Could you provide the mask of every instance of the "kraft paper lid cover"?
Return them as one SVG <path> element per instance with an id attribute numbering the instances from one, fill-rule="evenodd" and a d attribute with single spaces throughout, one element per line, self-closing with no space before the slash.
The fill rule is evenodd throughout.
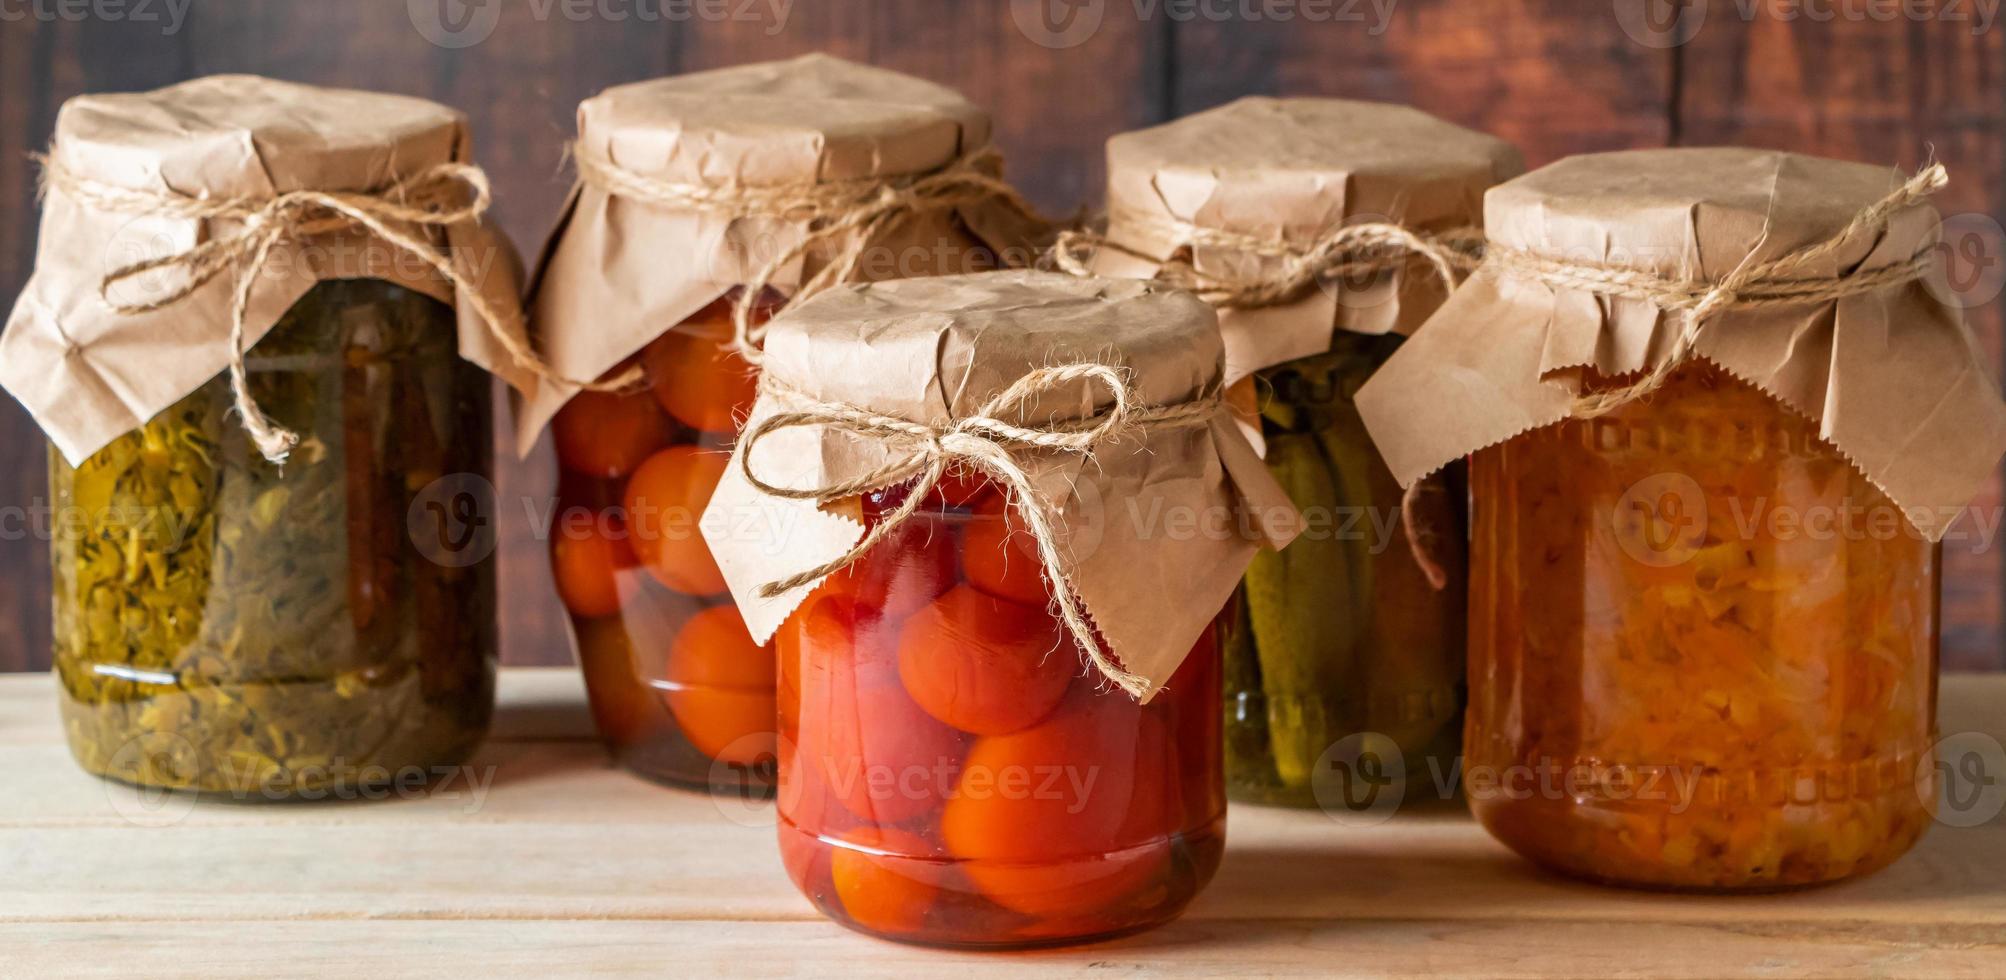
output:
<path id="1" fill-rule="evenodd" d="M 27 407 L 66 458 L 75 464 L 206 383 L 227 367 L 235 276 L 227 269 L 180 299 L 148 312 L 120 313 L 111 303 L 138 304 L 186 279 L 182 270 L 164 269 L 101 290 L 104 277 L 121 267 L 182 252 L 243 228 L 229 219 L 117 212 L 83 200 L 52 179 L 46 191 L 35 269 L 0 335 L 0 383 Z M 57 120 L 48 167 L 93 185 L 171 198 L 260 201 L 297 191 L 379 192 L 437 165 L 468 162 L 467 126 L 462 114 L 428 100 L 233 75 L 208 77 L 149 92 L 79 96 L 64 103 Z M 325 279 L 384 278 L 460 306 L 461 352 L 491 369 L 499 355 L 489 327 L 458 302 L 455 284 L 358 226 L 281 238 L 271 260 L 255 275 L 246 310 L 245 341 L 253 345 L 311 286 Z M 519 315 L 517 259 L 504 237 L 489 225 L 469 222 L 440 231 L 397 226 L 443 250 L 468 288 L 477 288 L 490 305 Z"/>
<path id="2" fill-rule="evenodd" d="M 805 302 L 771 324 L 761 393 L 744 430 L 752 434 L 774 413 L 800 411 L 803 403 L 837 403 L 931 427 L 947 427 L 979 413 L 992 398 L 1038 369 L 1071 364 L 1107 364 L 1127 373 L 1135 404 L 1169 406 L 1197 402 L 1203 409 L 1189 425 L 1133 429 L 1086 454 L 1042 449 L 1013 450 L 1013 458 L 1056 515 L 1057 542 L 1072 589 L 1124 669 L 1146 680 L 1145 698 L 1167 679 L 1229 597 L 1257 546 L 1281 546 L 1293 536 L 1299 517 L 1216 398 L 1222 376 L 1222 351 L 1212 310 L 1187 294 L 1141 280 L 1102 280 L 1039 272 L 999 272 L 838 287 Z M 865 528 L 839 508 L 769 495 L 745 479 L 742 456 L 767 484 L 792 488 L 825 487 L 872 472 L 903 453 L 874 438 L 828 425 L 776 430 L 751 447 L 742 439 L 702 521 L 704 533 L 756 640 L 768 639 L 816 583 L 809 582 L 768 599 L 759 587 L 839 557 L 863 538 Z M 1112 397 L 1106 387 L 1081 379 L 1047 391 L 1002 421 L 1029 426 L 1062 426 L 1107 409 Z M 1221 524 L 1182 534 L 1179 521 L 1211 517 Z"/>
<path id="3" fill-rule="evenodd" d="M 1524 170 L 1519 153 L 1505 141 L 1449 123 L 1410 107 L 1339 99 L 1249 97 L 1156 127 L 1114 136 L 1108 143 L 1108 239 L 1149 259 L 1105 249 L 1096 257 L 1096 271 L 1120 275 L 1148 275 L 1183 252 L 1199 275 L 1251 281 L 1272 274 L 1276 260 L 1210 244 L 1193 245 L 1180 226 L 1219 230 L 1306 248 L 1339 226 L 1369 222 L 1397 223 L 1419 232 L 1445 232 L 1480 225 L 1484 191 Z M 1413 331 L 1442 300 L 1447 291 L 1424 263 L 1329 284 L 1285 305 L 1220 313 L 1231 378 L 1327 350 L 1334 328 L 1372 334 Z"/>
<path id="4" fill-rule="evenodd" d="M 941 169 L 990 144 L 989 114 L 949 88 L 903 74 L 818 54 L 784 61 L 754 64 L 645 81 L 612 88 L 580 104 L 577 152 L 643 179 L 720 192 L 899 180 Z M 563 378 L 597 378 L 667 330 L 752 277 L 765 261 L 801 240 L 816 216 L 738 213 L 728 206 L 709 209 L 674 207 L 631 198 L 585 181 L 574 193 L 564 218 L 552 235 L 532 289 L 531 317 L 540 347 Z M 963 205 L 950 214 L 925 213 L 897 223 L 875 245 L 894 257 L 924 249 L 929 272 L 973 271 L 986 266 L 975 245 L 1027 250 L 1034 233 L 1005 209 Z M 519 448 L 526 452 L 549 419 L 578 389 L 548 382 L 526 389 L 518 419 Z M 785 293 L 818 268 L 824 256 L 811 254 L 772 280 Z"/>
<path id="5" fill-rule="evenodd" d="M 1716 283 L 1750 263 L 1765 263 L 1839 237 L 1855 217 L 1904 185 L 1905 176 L 1889 168 L 1755 149 L 1705 148 L 1626 151 L 1568 158 L 1495 188 L 1485 198 L 1491 253 L 1476 273 L 1359 392 L 1358 407 L 1394 474 L 1407 485 L 1458 457 L 1570 416 L 1584 368 L 1610 378 L 1637 374 L 1663 362 L 1684 327 L 1687 314 L 1651 298 L 1581 288 L 1515 272 L 1506 261 L 1517 255 L 1611 270 L 1642 270 L 1679 282 Z M 1926 261 L 1941 237 L 1938 213 L 1926 203 L 1912 203 L 1781 278 L 1828 283 L 1905 265 L 1920 271 L 1881 288 L 1803 302 L 1726 305 L 1706 320 L 1692 351 L 1819 424 L 1821 434 L 1905 510 L 1918 529 L 1935 540 L 1982 485 L 2006 447 L 2006 409 L 1938 263 Z"/>

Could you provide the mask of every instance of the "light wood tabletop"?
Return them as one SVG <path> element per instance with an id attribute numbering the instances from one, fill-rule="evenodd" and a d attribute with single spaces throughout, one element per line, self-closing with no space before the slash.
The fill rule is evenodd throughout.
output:
<path id="1" fill-rule="evenodd" d="M 1009 955 L 917 949 L 854 935 L 820 918 L 781 873 L 768 808 L 667 789 L 615 770 L 592 735 L 574 671 L 506 670 L 495 732 L 468 772 L 387 800 L 303 804 L 214 804 L 148 795 L 85 775 L 67 755 L 47 675 L 0 678 L 0 976 L 573 976 L 1068 975 L 1259 976 L 1273 975 L 1668 976 L 2006 976 L 2006 817 L 1965 828 L 1941 823 L 1898 865 L 1864 880 L 1783 895 L 1732 897 L 1652 894 L 1599 888 L 1540 873 L 1494 843 L 1455 806 L 1425 807 L 1374 826 L 1344 825 L 1320 813 L 1236 806 L 1220 875 L 1179 922 L 1133 938 L 1084 947 Z M 2006 677 L 1958 676 L 1943 683 L 1942 729 L 1973 742 L 2006 734 Z"/>

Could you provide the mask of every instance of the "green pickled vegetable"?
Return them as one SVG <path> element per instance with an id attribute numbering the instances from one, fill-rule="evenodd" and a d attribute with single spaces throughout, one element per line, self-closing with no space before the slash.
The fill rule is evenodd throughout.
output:
<path id="1" fill-rule="evenodd" d="M 52 452 L 54 656 L 69 744 L 85 769 L 124 781 L 256 799 L 312 795 L 390 778 L 401 768 L 456 764 L 479 742 L 491 708 L 495 645 L 493 562 L 437 563 L 418 553 L 405 523 L 418 492 L 443 475 L 488 471 L 491 408 L 485 376 L 456 357 L 451 309 L 404 288 L 369 280 L 323 282 L 299 301 L 247 357 L 251 391 L 267 414 L 302 437 L 284 467 L 263 460 L 231 414 L 228 381 L 220 376 L 72 469 Z"/>
<path id="2" fill-rule="evenodd" d="M 1228 778 L 1233 798 L 1253 802 L 1314 806 L 1314 764 L 1330 746 L 1352 735 L 1375 731 L 1400 748 L 1408 771 L 1424 770 L 1431 754 L 1442 767 L 1453 757 L 1462 699 L 1462 526 L 1446 492 L 1427 495 L 1426 518 L 1444 543 L 1439 558 L 1451 570 L 1452 586 L 1439 592 L 1430 585 L 1411 551 L 1398 516 L 1402 492 L 1373 447 L 1353 402 L 1357 389 L 1398 343 L 1398 338 L 1340 334 L 1331 351 L 1264 372 L 1261 423 L 1269 468 L 1311 521 L 1309 532 L 1278 554 L 1262 553 L 1251 564 L 1241 590 L 1243 628 L 1227 636 Z"/>

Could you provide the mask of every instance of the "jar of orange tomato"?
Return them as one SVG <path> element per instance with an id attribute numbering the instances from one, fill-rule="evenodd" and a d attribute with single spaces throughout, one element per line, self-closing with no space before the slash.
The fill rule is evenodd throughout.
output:
<path id="1" fill-rule="evenodd" d="M 576 157 L 582 181 L 548 250 L 533 296 L 533 329 L 539 346 L 566 377 L 597 378 L 589 387 L 547 385 L 528 393 L 519 417 L 523 449 L 548 425 L 559 462 L 558 508 L 550 533 L 552 572 L 569 617 L 599 731 L 624 766 L 666 783 L 758 794 L 770 791 L 774 775 L 774 664 L 771 646 L 753 641 L 697 526 L 752 397 L 759 325 L 788 298 L 838 278 L 881 278 L 988 267 L 1011 260 L 1022 211 L 963 193 L 941 210 L 909 205 L 862 240 L 832 232 L 843 218 L 898 188 L 990 166 L 987 115 L 951 91 L 913 78 L 819 56 L 618 86 L 582 104 Z"/>
<path id="2" fill-rule="evenodd" d="M 1710 890 L 1775 889 L 1868 874 L 1901 856 L 1928 827 L 1937 790 L 1933 752 L 1939 585 L 1937 541 L 2006 448 L 2006 412 L 1935 261 L 1937 219 L 1924 200 L 1943 180 L 1938 167 L 1906 181 L 1884 169 L 1773 152 L 1724 149 L 1648 151 L 1575 157 L 1498 187 L 1485 201 L 1490 243 L 1483 268 L 1360 393 L 1372 435 L 1405 481 L 1472 450 L 1471 688 L 1464 785 L 1476 817 L 1505 844 L 1547 867 L 1618 885 Z"/>
<path id="3" fill-rule="evenodd" d="M 1296 514 L 1219 402 L 1220 344 L 1214 315 L 1202 302 L 1160 284 L 1031 273 L 994 273 L 843 288 L 814 298 L 771 324 L 762 393 L 703 525 L 756 636 L 774 633 L 779 648 L 780 845 L 789 874 L 819 910 L 849 927 L 889 938 L 941 946 L 1016 947 L 1085 940 L 1149 927 L 1172 918 L 1203 888 L 1222 856 L 1224 817 L 1217 617 L 1260 541 L 1285 542 Z M 764 533 L 729 534 L 725 514 Z"/>

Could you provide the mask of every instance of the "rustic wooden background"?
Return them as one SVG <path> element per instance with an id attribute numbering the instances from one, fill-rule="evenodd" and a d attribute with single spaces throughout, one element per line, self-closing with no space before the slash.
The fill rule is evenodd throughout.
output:
<path id="1" fill-rule="evenodd" d="M 1968 231 L 1962 278 L 2000 271 L 1999 215 L 2006 214 L 2006 27 L 1990 22 L 1998 0 L 1711 0 L 955 0 L 417 0 L 121 0 L 0 0 L 0 297 L 10 301 L 31 268 L 35 236 L 35 176 L 26 155 L 45 145 L 61 100 L 86 91 L 146 89 L 209 73 L 243 72 L 424 95 L 468 110 L 475 122 L 478 156 L 499 187 L 498 217 L 527 253 L 535 249 L 567 186 L 559 161 L 576 102 L 609 85 L 643 78 L 821 50 L 946 82 L 993 109 L 1013 173 L 1043 205 L 1063 211 L 1098 198 L 1103 138 L 1249 94 L 1322 94 L 1405 102 L 1515 141 L 1535 165 L 1575 152 L 1662 145 L 1738 143 L 1777 147 L 1913 168 L 1933 154 L 1951 168 L 1954 183 L 1942 202 Z M 1946 545 L 1944 654 L 1950 668 L 2004 670 L 2002 549 L 1968 542 Z M 562 663 L 570 659 L 541 551 L 517 507 L 504 507 L 505 658 L 511 663 Z M 0 521 L 0 624 L 0 670 L 46 667 L 49 637 L 45 542 Z M 46 497 L 42 439 L 16 403 L 0 398 L 0 507 L 29 508 Z M 435 45 L 416 24 L 436 1 L 494 29 L 480 44 Z M 504 501 L 547 492 L 553 478 L 547 448 L 523 463 L 505 463 L 499 482 Z M 1995 298 L 1973 310 L 1974 325 L 1997 364 L 2003 359 L 2001 306 Z M 1977 505 L 1991 515 L 2001 502 L 1997 479 Z M 166 17 L 189 3 L 177 31 Z"/>

